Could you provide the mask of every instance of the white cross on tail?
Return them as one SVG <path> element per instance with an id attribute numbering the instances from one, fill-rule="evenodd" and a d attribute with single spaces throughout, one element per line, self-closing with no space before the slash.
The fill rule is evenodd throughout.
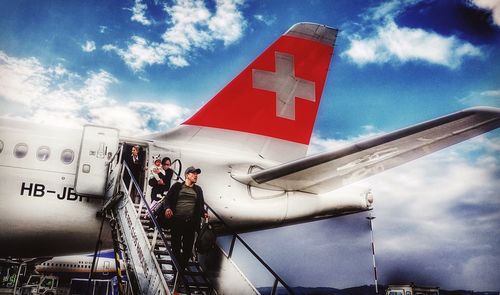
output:
<path id="1" fill-rule="evenodd" d="M 289 54 L 279 52 L 275 52 L 275 56 L 276 72 L 271 72 L 253 69 L 252 72 L 253 88 L 276 92 L 276 116 L 292 120 L 295 120 L 295 98 L 297 97 L 314 102 L 315 100 L 315 82 L 295 77 L 294 66 L 294 57 Z"/>

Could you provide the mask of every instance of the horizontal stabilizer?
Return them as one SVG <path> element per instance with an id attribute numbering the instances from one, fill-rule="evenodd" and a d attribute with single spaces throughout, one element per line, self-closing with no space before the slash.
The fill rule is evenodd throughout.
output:
<path id="1" fill-rule="evenodd" d="M 284 189 L 290 191 L 301 191 L 318 194 L 333 190 L 437 151 L 499 127 L 500 123 L 500 109 L 488 107 L 477 107 L 468 109 L 406 128 L 369 139 L 341 149 L 314 155 L 249 174 L 241 175 L 232 175 L 236 180 L 249 185 L 271 189 Z"/>

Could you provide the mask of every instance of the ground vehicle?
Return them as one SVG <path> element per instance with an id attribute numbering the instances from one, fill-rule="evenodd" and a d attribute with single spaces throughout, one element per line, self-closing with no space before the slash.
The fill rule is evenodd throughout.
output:
<path id="1" fill-rule="evenodd" d="M 81 279 L 77 278 L 71 280 L 70 289 L 69 294 L 80 294 L 103 295 L 110 295 L 114 294 L 114 288 L 112 280 L 105 280 L 93 279 L 89 286 L 87 279 Z"/>
<path id="2" fill-rule="evenodd" d="M 66 288 L 62 288 L 58 287 L 59 283 L 59 279 L 55 276 L 51 276 L 31 275 L 29 279 L 27 284 L 24 285 L 21 289 L 21 295 L 35 294 L 39 295 L 43 294 L 46 295 L 50 295 L 63 294 Z"/>
<path id="3" fill-rule="evenodd" d="M 412 284 L 398 285 L 389 285 L 386 290 L 386 295 L 439 295 L 439 287 L 430 287 L 416 286 L 415 284 L 411 283 Z"/>
<path id="4" fill-rule="evenodd" d="M 31 275 L 28 280 L 26 284 L 24 284 L 21 288 L 21 295 L 30 294 L 34 293 L 31 291 L 35 290 L 35 293 L 41 280 L 42 275 Z"/>

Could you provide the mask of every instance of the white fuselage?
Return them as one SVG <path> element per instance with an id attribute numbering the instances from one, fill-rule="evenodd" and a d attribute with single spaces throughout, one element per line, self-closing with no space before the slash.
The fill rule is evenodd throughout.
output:
<path id="1" fill-rule="evenodd" d="M 39 256 L 46 254 L 85 252 L 91 251 L 96 244 L 100 225 L 100 220 L 96 217 L 96 213 L 102 206 L 103 200 L 93 199 L 77 196 L 74 191 L 75 175 L 76 170 L 82 131 L 59 128 L 42 127 L 37 125 L 14 121 L 1 120 L 0 139 L 3 143 L 3 149 L 0 154 L 0 217 L 1 221 L 0 240 L 0 256 L 12 255 L 19 256 Z M 25 156 L 15 155 L 15 149 L 18 144 L 26 144 L 27 152 Z M 41 146 L 48 148 L 49 154 L 42 158 L 37 157 L 37 153 Z"/>
<path id="2" fill-rule="evenodd" d="M 0 136 L 3 146 L 0 156 L 0 257 L 9 256 L 33 257 L 47 255 L 58 255 L 94 251 L 102 220 L 95 215 L 102 207 L 104 199 L 81 197 L 74 192 L 77 167 L 82 131 L 40 126 L 14 121 L 1 120 Z M 234 230 L 248 230 L 274 227 L 295 222 L 365 210 L 369 209 L 371 204 L 358 189 L 345 188 L 324 195 L 263 189 L 244 185 L 230 176 L 234 173 L 247 172 L 255 166 L 266 168 L 278 164 L 278 162 L 264 159 L 257 154 L 229 145 L 220 145 L 216 142 L 187 143 L 179 141 L 137 140 L 143 142 L 142 148 L 148 149 L 148 155 L 170 156 L 172 160 L 179 159 L 183 167 L 194 166 L 202 168 L 198 183 L 203 189 L 206 203 Z M 27 148 L 27 154 L 21 157 L 15 146 L 24 143 Z M 109 228 L 105 227 L 103 238 L 106 246 L 110 246 Z M 38 158 L 40 146 L 51 151 Z M 73 151 L 73 160 L 69 162 L 67 152 Z M 150 200 L 149 189 L 146 184 L 146 199 Z M 130 143 L 129 138 L 120 141 Z"/>
<path id="3" fill-rule="evenodd" d="M 95 266 L 92 272 L 92 267 L 94 260 L 93 254 L 87 254 L 85 255 L 80 255 L 58 256 L 43 262 L 35 266 L 36 272 L 41 274 L 52 275 L 65 276 L 73 278 L 77 277 L 88 278 L 91 272 L 93 278 L 111 278 L 116 275 L 116 263 L 114 258 L 98 256 L 95 262 Z M 125 265 L 120 259 L 119 264 L 120 270 L 125 270 Z"/>

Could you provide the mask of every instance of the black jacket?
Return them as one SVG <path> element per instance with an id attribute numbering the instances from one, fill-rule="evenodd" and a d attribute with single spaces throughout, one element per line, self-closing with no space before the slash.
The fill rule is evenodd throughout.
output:
<path id="1" fill-rule="evenodd" d="M 163 201 L 162 208 L 162 212 L 169 208 L 173 211 L 174 217 L 175 217 L 176 206 L 180 191 L 184 182 L 180 183 L 181 182 L 175 182 L 171 187 Z M 193 188 L 197 195 L 196 203 L 193 214 L 193 220 L 197 221 L 201 219 L 202 215 L 206 212 L 204 208 L 204 201 L 203 192 L 200 186 L 194 184 Z"/>
<path id="2" fill-rule="evenodd" d="M 132 175 L 135 179 L 137 183 L 141 186 L 141 175 L 143 171 L 143 162 L 144 162 L 140 155 L 139 154 L 138 159 L 139 160 L 134 163 L 132 155 L 129 155 L 131 154 L 125 156 L 124 160 L 129 168 Z M 125 173 L 124 181 L 128 186 L 129 180 L 130 182 L 130 177 L 128 173 Z"/>

